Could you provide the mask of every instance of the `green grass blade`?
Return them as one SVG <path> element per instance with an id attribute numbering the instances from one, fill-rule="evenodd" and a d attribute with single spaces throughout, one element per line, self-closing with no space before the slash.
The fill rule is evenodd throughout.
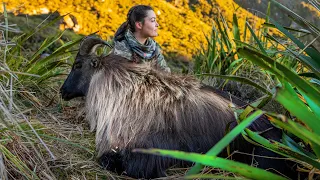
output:
<path id="1" fill-rule="evenodd" d="M 48 73 L 55 70 L 56 68 L 66 64 L 67 63 L 65 63 L 62 61 L 53 61 L 46 64 L 46 65 L 37 70 L 37 74 L 41 76 L 43 76 Z"/>
<path id="2" fill-rule="evenodd" d="M 289 132 L 290 132 L 304 141 L 309 143 L 318 143 L 316 144 L 320 145 L 320 137 L 316 134 L 307 129 L 303 126 L 298 123 L 297 123 L 290 119 L 283 117 L 281 117 L 282 119 L 285 118 L 285 120 L 280 120 L 278 119 L 279 117 L 275 115 L 268 113 L 267 112 L 268 119 L 272 122 L 273 122 L 280 127 Z"/>
<path id="3" fill-rule="evenodd" d="M 303 50 L 310 56 L 313 61 L 314 67 L 317 71 L 320 71 L 320 52 L 316 50 L 313 46 L 309 46 L 307 47 L 300 41 L 289 32 L 280 25 L 280 24 L 273 20 L 273 23 L 277 28 L 279 30 L 283 33 L 296 44 L 299 48 Z"/>
<path id="4" fill-rule="evenodd" d="M 314 159 L 318 158 L 313 154 L 305 150 L 297 143 L 291 138 L 287 135 L 284 133 L 283 132 L 282 138 L 282 142 L 289 147 L 295 151 L 300 152 L 298 153 L 304 154 Z"/>
<path id="5" fill-rule="evenodd" d="M 268 1 L 267 11 L 266 14 L 266 18 L 265 22 L 268 23 L 269 23 L 269 17 L 271 13 L 271 1 Z"/>
<path id="6" fill-rule="evenodd" d="M 312 70 L 318 78 L 320 78 L 320 74 L 319 70 L 316 69 L 317 65 L 313 59 L 308 56 L 303 55 L 293 51 L 290 48 L 273 37 L 271 35 L 267 34 L 267 38 L 272 40 L 283 46 L 286 50 L 292 54 L 297 58 L 298 58 L 301 63 L 306 66 L 310 68 L 310 70 Z M 281 52 L 281 54 L 287 54 L 287 52 Z"/>
<path id="7" fill-rule="evenodd" d="M 39 69 L 41 69 L 49 62 L 54 58 L 58 58 L 58 57 L 67 53 L 69 53 L 68 50 L 69 49 L 81 41 L 81 38 L 71 41 L 65 44 L 48 56 L 41 60 L 36 62 L 36 64 L 35 64 L 29 68 L 28 68 L 27 72 L 31 73 L 36 74 L 38 73 Z"/>
<path id="8" fill-rule="evenodd" d="M 228 75 L 219 75 L 204 73 L 200 74 L 206 76 L 218 77 L 221 78 L 235 81 L 250 85 L 254 87 L 271 96 L 272 94 L 271 92 L 266 89 L 266 88 L 261 86 L 247 78 L 243 77 Z"/>
<path id="9" fill-rule="evenodd" d="M 310 157 L 304 154 L 294 151 L 287 146 L 284 145 L 276 141 L 270 140 L 268 140 L 259 135 L 259 134 L 252 131 L 248 129 L 245 129 L 245 131 L 250 138 L 258 143 L 262 145 L 266 148 L 274 152 L 284 156 L 287 157 L 300 160 L 304 162 L 308 163 L 313 166 L 319 169 L 320 169 L 320 162 L 317 161 L 317 160 Z"/>
<path id="10" fill-rule="evenodd" d="M 249 24 L 250 23 L 246 22 L 247 24 L 247 26 L 249 30 L 251 33 L 251 34 L 255 40 L 259 48 L 263 54 L 267 55 L 267 54 L 266 50 L 265 50 L 257 36 L 255 34 L 253 30 Z"/>
<path id="11" fill-rule="evenodd" d="M 301 101 L 294 90 L 290 85 L 290 84 L 286 82 L 282 82 L 283 86 L 280 88 L 278 88 L 278 90 L 276 94 L 275 99 L 279 102 L 288 110 L 299 119 L 305 123 L 311 129 L 320 136 L 320 128 L 317 127 L 319 127 L 320 117 L 318 117 L 308 109 L 306 105 Z"/>
<path id="12" fill-rule="evenodd" d="M 63 31 L 59 33 L 55 36 L 51 38 L 47 38 L 43 43 L 39 49 L 31 58 L 28 64 L 27 63 L 27 67 L 29 67 L 33 65 L 38 60 L 38 56 L 45 50 L 50 46 L 60 39 L 62 36 L 64 32 L 65 31 Z M 28 72 L 30 72 L 29 70 Z"/>
<path id="13" fill-rule="evenodd" d="M 217 34 L 216 30 L 215 29 L 213 25 L 212 32 L 211 36 L 209 40 L 209 45 L 210 45 L 208 50 L 207 63 L 207 68 L 203 70 L 206 72 L 211 72 L 213 70 L 214 66 L 215 60 L 217 57 L 216 53 L 217 51 L 216 41 L 218 37 Z"/>
<path id="14" fill-rule="evenodd" d="M 184 179 L 208 179 L 206 180 L 211 179 L 216 179 L 231 180 L 249 180 L 249 179 L 241 177 L 233 177 L 221 176 L 210 174 L 199 174 L 195 175 L 185 176 Z"/>
<path id="15" fill-rule="evenodd" d="M 260 110 L 259 110 L 255 112 L 254 113 L 244 120 L 233 129 L 225 136 L 213 147 L 206 153 L 206 155 L 211 156 L 217 156 L 223 149 L 229 145 L 232 140 L 236 137 L 248 126 L 255 120 L 264 114 L 264 112 Z M 191 175 L 196 174 L 203 168 L 203 165 L 199 164 L 197 164 L 192 168 L 191 168 L 187 174 L 187 175 Z"/>
<path id="16" fill-rule="evenodd" d="M 258 108 L 259 109 L 263 107 L 263 106 L 269 102 L 272 97 L 271 97 L 267 95 L 264 96 L 256 100 L 247 106 L 245 109 L 237 108 L 233 110 L 234 112 L 239 114 L 238 123 L 239 123 L 247 117 L 253 110 Z"/>
<path id="17" fill-rule="evenodd" d="M 275 99 L 279 102 L 294 115 L 299 119 L 302 121 L 318 136 L 320 135 L 320 129 L 318 125 L 320 121 L 320 116 L 318 116 L 309 110 L 307 106 L 302 102 L 296 94 L 296 93 L 290 85 L 289 83 L 285 82 L 284 81 L 283 85 L 284 86 L 278 90 L 280 91 L 277 91 Z M 318 157 L 320 157 L 320 147 L 318 143 L 320 143 L 320 138 L 319 141 L 311 143 L 313 149 Z M 309 100 L 313 106 L 316 106 L 310 98 Z"/>
<path id="18" fill-rule="evenodd" d="M 250 106 L 255 107 L 260 109 L 264 107 L 272 98 L 272 96 L 264 95 L 266 96 L 263 96 L 260 98 L 256 100 L 252 103 L 251 102 Z"/>
<path id="19" fill-rule="evenodd" d="M 58 69 L 60 70 L 56 70 L 52 71 L 54 70 L 49 71 L 41 76 L 41 77 L 37 79 L 37 84 L 43 83 L 45 81 L 51 78 L 60 76 L 64 76 L 66 75 L 64 71 L 65 70 L 62 70 Z M 59 66 L 63 66 L 61 65 L 63 64 L 59 65 Z"/>
<path id="20" fill-rule="evenodd" d="M 205 154 L 211 156 L 216 156 L 235 138 L 248 126 L 254 121 L 263 115 L 265 113 L 261 110 L 258 110 L 252 114 L 247 118 L 242 121 L 225 136 L 212 148 Z"/>
<path id="21" fill-rule="evenodd" d="M 311 32 L 307 30 L 303 29 L 297 29 L 283 26 L 283 28 L 289 31 L 300 33 L 309 34 L 311 34 Z M 263 27 L 276 28 L 277 28 L 274 24 L 265 22 L 265 23 L 262 24 Z"/>
<path id="22" fill-rule="evenodd" d="M 23 175 L 28 179 L 40 179 L 33 171 L 28 168 L 28 166 L 17 157 L 9 151 L 6 147 L 1 144 L 0 145 L 0 150 L 9 161 L 15 165 L 15 167 L 19 169 L 20 172 L 21 170 L 21 175 Z"/>
<path id="23" fill-rule="evenodd" d="M 228 69 L 230 73 L 230 75 L 233 75 L 237 73 L 235 72 L 238 72 L 241 67 L 247 62 L 245 60 L 244 62 L 242 58 L 237 60 L 236 60 L 232 62 L 228 68 Z M 226 80 L 222 87 L 223 87 L 228 83 L 228 79 L 227 82 Z M 237 63 L 240 62 L 242 63 Z"/>
<path id="24" fill-rule="evenodd" d="M 320 136 L 311 131 L 307 129 L 303 126 L 298 123 L 295 122 L 290 119 L 285 118 L 285 120 L 284 121 L 282 116 L 282 120 L 278 120 L 276 115 L 274 115 L 268 114 L 269 120 L 273 122 L 282 128 L 295 135 L 304 141 L 312 146 L 313 150 L 319 158 L 320 146 Z M 308 153 L 304 153 L 306 154 L 311 157 Z"/>
<path id="25" fill-rule="evenodd" d="M 240 63 L 241 64 L 236 66 L 237 63 L 238 65 L 239 62 L 243 62 L 243 58 L 241 58 L 233 61 L 232 61 L 231 65 L 230 63 L 228 70 L 229 69 L 233 70 L 231 69 L 237 69 L 238 67 L 239 66 L 243 63 Z"/>
<path id="26" fill-rule="evenodd" d="M 178 151 L 169 150 L 151 149 L 147 150 L 143 149 L 135 149 L 134 152 L 137 152 L 149 154 L 165 156 L 183 160 L 195 162 L 214 167 L 219 168 L 232 172 L 237 173 L 246 177 L 254 179 L 273 179 L 281 180 L 286 178 L 279 176 L 267 171 L 244 164 L 230 160 L 225 159 L 213 156 L 199 154 L 193 153 L 189 153 Z"/>
<path id="27" fill-rule="evenodd" d="M 24 44 L 27 39 L 28 39 L 38 32 L 48 27 L 55 25 L 55 23 L 59 21 L 65 17 L 67 15 L 69 14 L 67 14 L 65 15 L 59 16 L 52 20 L 50 22 L 43 26 L 39 28 L 38 27 L 33 29 L 32 31 L 25 35 L 25 37 L 21 40 L 20 44 Z M 54 14 L 53 12 L 52 14 Z"/>
<path id="28" fill-rule="evenodd" d="M 41 71 L 43 71 L 43 67 L 44 68 L 49 64 L 52 59 L 57 57 L 58 55 L 62 55 L 68 52 L 60 52 L 60 54 L 56 54 L 54 55 L 52 54 L 39 61 L 38 61 L 26 71 L 29 73 L 36 74 L 41 74 Z"/>
<path id="29" fill-rule="evenodd" d="M 58 17 L 46 24 L 42 26 L 41 26 L 46 20 L 43 21 L 39 26 L 35 28 L 31 31 L 28 33 L 22 35 L 17 38 L 16 39 L 16 43 L 17 45 L 10 49 L 8 56 L 8 59 L 12 59 L 16 57 L 21 57 L 21 48 L 22 46 L 27 40 L 38 32 L 50 26 L 54 25 L 57 21 L 61 20 L 64 16 L 58 16 Z M 20 61 L 15 62 L 15 70 L 18 70 L 19 67 L 21 67 L 23 61 L 20 58 Z M 23 70 L 21 70 L 25 72 L 27 71 Z M 41 52 L 39 51 L 38 51 L 39 53 Z M 49 15 L 48 17 L 50 17 Z"/>
<path id="30" fill-rule="evenodd" d="M 45 25 L 41 27 L 37 27 L 33 29 L 33 30 L 28 33 L 26 33 L 22 35 L 18 38 L 17 39 L 16 43 L 18 44 L 10 50 L 10 57 L 14 57 L 17 52 L 19 55 L 21 47 L 27 40 L 38 32 L 48 27 L 52 26 L 57 22 L 64 18 L 65 15 L 62 16 L 59 16 L 51 21 Z M 49 15 L 48 17 L 50 17 Z"/>
<path id="31" fill-rule="evenodd" d="M 8 37 L 8 26 L 9 28 L 8 23 L 8 13 L 6 7 L 6 3 L 3 2 L 2 4 L 3 6 L 3 12 L 5 23 L 5 40 L 6 40 L 10 39 Z"/>
<path id="32" fill-rule="evenodd" d="M 9 60 L 8 65 L 10 68 L 11 66 L 11 70 L 18 71 L 21 69 L 18 69 L 22 67 L 22 63 L 26 61 L 27 61 L 23 56 L 19 55 L 15 56 L 17 57 L 10 57 L 13 58 Z"/>
<path id="33" fill-rule="evenodd" d="M 306 29 L 308 29 L 314 34 L 312 35 L 318 36 L 320 31 L 319 28 L 311 23 L 310 23 L 300 16 L 291 10 L 275 0 L 271 0 L 272 2 L 273 3 L 293 18 L 296 23 L 300 25 Z"/>
<path id="34" fill-rule="evenodd" d="M 238 23 L 238 19 L 235 13 L 233 15 L 233 27 L 232 31 L 233 29 L 233 33 L 234 39 L 241 41 L 239 40 L 241 40 L 240 37 L 240 32 Z"/>
<path id="35" fill-rule="evenodd" d="M 224 45 L 225 45 L 229 51 L 230 48 L 231 50 L 231 43 L 230 43 L 228 35 L 227 35 L 225 30 L 223 30 L 223 26 L 224 28 L 223 24 L 221 25 L 219 20 L 217 19 L 216 18 L 216 22 L 219 32 L 221 35 L 222 42 L 221 43 L 221 50 L 222 52 Z M 223 46 L 223 41 L 224 43 L 224 44 Z"/>
<path id="36" fill-rule="evenodd" d="M 220 32 L 222 35 L 223 36 L 227 37 L 225 38 L 227 41 L 226 43 L 228 50 L 227 52 L 229 53 L 231 52 L 233 48 L 231 47 L 233 47 L 229 36 L 230 33 L 229 30 L 227 23 L 227 22 L 222 14 L 220 12 L 220 18 L 222 23 L 223 31 Z"/>
<path id="37" fill-rule="evenodd" d="M 53 140 L 55 140 L 61 142 L 62 142 L 71 146 L 76 147 L 80 149 L 82 149 L 91 154 L 94 154 L 94 150 L 90 149 L 87 148 L 76 143 L 72 142 L 68 140 L 63 139 L 48 135 L 47 135 L 44 133 L 39 133 L 40 136 Z M 32 132 L 26 132 L 31 135 L 32 135 Z"/>
<path id="38" fill-rule="evenodd" d="M 235 39 L 233 40 L 238 44 L 239 48 L 241 44 L 241 47 L 245 46 L 250 48 L 253 49 L 257 50 L 258 52 L 259 49 L 250 44 L 249 44 L 245 42 L 239 41 Z"/>
<path id="39" fill-rule="evenodd" d="M 263 36 L 264 48 L 268 48 L 268 39 L 264 36 L 263 35 L 267 34 L 269 31 L 269 27 L 263 26 L 263 33 L 261 35 Z M 266 15 L 265 23 L 269 23 L 269 17 L 271 13 L 271 3 L 269 0 L 268 3 Z"/>
<path id="40" fill-rule="evenodd" d="M 244 27 L 243 39 L 244 43 L 247 39 L 247 23 L 248 19 L 246 16 Z"/>
<path id="41" fill-rule="evenodd" d="M 281 80 L 281 79 L 285 79 L 292 84 L 296 86 L 301 90 L 306 93 L 308 93 L 309 97 L 319 106 L 320 106 L 320 94 L 319 90 L 293 72 L 284 66 L 267 56 L 254 50 L 252 50 L 246 47 L 244 47 L 238 49 L 238 53 L 240 53 L 242 57 L 246 57 L 249 60 L 255 63 L 261 67 L 273 73 Z"/>
<path id="42" fill-rule="evenodd" d="M 45 39 L 42 43 L 39 48 L 33 55 L 30 59 L 30 62 L 27 64 L 32 64 L 35 58 L 39 57 L 40 54 L 49 47 L 50 44 L 49 43 L 53 40 L 51 39 L 53 38 L 49 37 Z"/>
<path id="43" fill-rule="evenodd" d="M 64 44 L 55 50 L 52 54 L 56 54 L 60 52 L 64 52 L 72 47 L 76 44 L 80 42 L 83 38 L 82 37 L 75 40 L 70 41 Z"/>
<path id="44" fill-rule="evenodd" d="M 318 105 L 314 103 L 314 102 L 306 93 L 302 92 L 301 93 L 307 102 L 309 106 L 313 112 L 318 118 L 319 120 L 320 116 L 320 106 L 316 106 Z"/>

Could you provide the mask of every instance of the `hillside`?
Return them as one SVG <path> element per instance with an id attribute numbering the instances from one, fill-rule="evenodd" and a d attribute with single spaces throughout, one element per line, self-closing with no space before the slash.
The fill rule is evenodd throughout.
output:
<path id="1" fill-rule="evenodd" d="M 231 24 L 233 14 L 239 5 L 232 0 L 217 0 L 213 1 L 199 0 L 195 1 L 183 0 L 164 0 L 154 1 L 136 0 L 132 1 L 126 0 L 52 0 L 5 0 L 7 3 L 7 9 L 17 14 L 26 14 L 31 15 L 52 13 L 56 11 L 61 15 L 70 14 L 64 17 L 64 22 L 61 22 L 60 29 L 73 29 L 76 33 L 87 35 L 99 31 L 98 34 L 105 39 L 111 38 L 121 23 L 125 21 L 126 15 L 130 7 L 136 4 L 147 4 L 152 6 L 158 15 L 158 21 L 160 25 L 160 36 L 156 38 L 159 43 L 167 55 L 179 54 L 188 57 L 197 52 L 199 46 L 202 43 L 206 44 L 205 38 L 205 34 L 207 35 L 211 32 L 212 18 L 220 12 L 226 17 L 227 21 Z M 246 3 L 248 1 L 239 1 L 240 7 L 236 12 L 239 18 L 240 31 L 245 23 L 246 16 L 251 23 L 254 29 L 259 28 L 264 21 L 245 9 L 250 8 Z"/>

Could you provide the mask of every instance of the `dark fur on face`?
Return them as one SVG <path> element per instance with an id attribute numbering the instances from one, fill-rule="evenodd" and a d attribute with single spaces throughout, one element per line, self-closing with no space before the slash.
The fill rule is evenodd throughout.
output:
<path id="1" fill-rule="evenodd" d="M 86 98 L 86 116 L 89 121 L 92 131 L 96 130 L 96 146 L 100 164 L 108 169 L 121 173 L 126 172 L 128 176 L 139 178 L 152 178 L 165 176 L 165 170 L 172 166 L 183 167 L 191 165 L 191 163 L 170 158 L 131 152 L 136 148 L 152 148 L 169 149 L 190 152 L 205 153 L 223 137 L 228 123 L 233 127 L 237 124 L 233 112 L 230 107 L 232 103 L 227 99 L 227 95 L 202 84 L 197 80 L 190 76 L 171 74 L 158 70 L 153 62 L 138 64 L 133 63 L 119 56 L 110 55 L 106 57 L 101 56 L 97 67 L 91 66 L 91 70 L 82 75 L 89 77 L 84 84 L 89 83 L 88 88 L 83 86 Z M 230 144 L 233 151 L 239 150 L 246 153 L 279 157 L 272 152 L 260 147 L 256 147 L 246 141 L 240 136 Z M 266 118 L 260 118 L 251 125 L 250 129 L 260 132 L 272 128 L 261 135 L 280 142 L 281 131 L 273 127 Z M 285 160 L 255 158 L 258 162 L 258 167 L 265 168 L 274 168 L 284 174 L 291 175 L 292 171 L 285 164 Z M 251 164 L 252 156 L 238 155 L 233 156 L 235 160 Z M 63 88 L 62 92 L 72 92 L 72 88 Z M 241 101 L 236 101 L 236 105 L 243 105 Z M 72 77 L 68 81 L 75 81 Z M 223 152 L 221 156 L 227 155 Z M 65 87 L 69 84 L 65 83 Z"/>

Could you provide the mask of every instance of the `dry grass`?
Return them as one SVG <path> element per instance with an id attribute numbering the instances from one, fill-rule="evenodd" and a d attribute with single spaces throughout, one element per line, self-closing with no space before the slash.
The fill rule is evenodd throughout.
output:
<path id="1" fill-rule="evenodd" d="M 41 179 L 94 179 L 105 176 L 108 179 L 116 176 L 101 169 L 95 160 L 94 151 L 94 134 L 89 131 L 82 118 L 82 116 L 78 116 L 78 107 L 81 107 L 80 103 L 75 102 L 74 106 L 61 108 L 53 107 L 29 111 L 26 115 L 32 126 L 43 141 L 42 144 L 25 121 L 20 120 L 19 124 L 27 136 L 23 135 L 20 130 L 13 125 L 7 129 L 1 129 L 1 134 L 3 147 L 7 149 L 11 154 L 22 162 Z M 0 165 L 5 166 L 6 171 L 9 179 L 29 179 L 33 176 L 26 176 L 27 172 L 23 173 L 11 159 L 4 156 L 4 163 Z M 52 155 L 43 147 L 45 143 Z"/>

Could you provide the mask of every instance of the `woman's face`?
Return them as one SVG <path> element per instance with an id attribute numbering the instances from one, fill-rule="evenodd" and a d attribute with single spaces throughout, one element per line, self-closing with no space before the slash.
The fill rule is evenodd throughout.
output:
<path id="1" fill-rule="evenodd" d="M 147 17 L 144 18 L 144 21 L 142 25 L 141 34 L 144 37 L 154 37 L 158 36 L 158 32 L 157 32 L 159 24 L 157 23 L 156 18 L 155 12 L 152 10 L 148 10 L 147 13 Z"/>

